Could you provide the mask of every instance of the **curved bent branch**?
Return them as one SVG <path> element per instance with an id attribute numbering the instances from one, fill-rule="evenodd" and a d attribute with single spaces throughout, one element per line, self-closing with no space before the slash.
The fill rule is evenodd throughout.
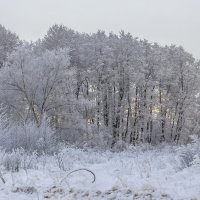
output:
<path id="1" fill-rule="evenodd" d="M 73 173 L 75 172 L 82 171 L 86 171 L 92 174 L 93 175 L 93 179 L 92 183 L 94 183 L 96 179 L 96 177 L 94 173 L 90 170 L 85 168 L 82 168 L 74 170 L 67 174 L 65 178 L 63 178 L 61 182 L 67 177 Z"/>

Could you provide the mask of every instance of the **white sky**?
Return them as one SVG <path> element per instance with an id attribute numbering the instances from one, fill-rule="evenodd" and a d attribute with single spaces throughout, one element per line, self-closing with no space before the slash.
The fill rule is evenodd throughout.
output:
<path id="1" fill-rule="evenodd" d="M 61 24 L 81 32 L 86 32 L 88 33 L 95 32 L 99 29 L 105 30 L 107 32 L 112 31 L 116 33 L 123 29 L 124 30 L 142 39 L 145 38 L 152 42 L 157 42 L 162 45 L 174 43 L 173 44 L 181 45 L 188 51 L 193 54 L 196 58 L 200 59 L 200 0 L 0 0 L 0 24 L 3 24 L 7 28 L 17 33 L 21 39 L 30 40 L 34 41 L 45 34 L 49 27 L 56 23 Z"/>

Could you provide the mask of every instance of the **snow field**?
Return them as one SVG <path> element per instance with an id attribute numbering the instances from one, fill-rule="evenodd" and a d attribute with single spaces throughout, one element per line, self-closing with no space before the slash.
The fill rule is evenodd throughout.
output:
<path id="1" fill-rule="evenodd" d="M 190 151 L 189 146 L 177 148 L 170 146 L 160 148 L 146 147 L 140 147 L 122 152 L 113 153 L 109 151 L 103 152 L 92 150 L 84 150 L 73 148 L 64 148 L 58 155 L 50 156 L 45 155 L 38 157 L 30 156 L 23 160 L 24 155 L 20 155 L 21 161 L 19 172 L 13 172 L 5 170 L 5 166 L 3 162 L 7 154 L 1 151 L 1 171 L 6 183 L 0 183 L 0 200 L 9 200 L 13 199 L 18 200 L 59 199 L 78 199 L 82 200 L 91 199 L 100 199 L 104 200 L 111 199 L 125 200 L 134 199 L 160 199 L 189 200 L 200 199 L 200 167 L 198 163 L 193 161 L 188 167 L 186 163 L 184 155 Z M 70 171 L 81 168 L 87 168 L 96 174 L 96 181 L 92 183 L 93 178 L 92 174 L 86 171 L 79 171 L 67 176 Z M 30 169 L 24 167 L 26 162 L 30 164 Z M 190 148 L 195 149 L 197 145 Z"/>

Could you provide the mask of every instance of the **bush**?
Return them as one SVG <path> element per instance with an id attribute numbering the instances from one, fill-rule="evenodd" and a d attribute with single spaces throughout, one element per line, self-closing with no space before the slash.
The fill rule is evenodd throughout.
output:
<path id="1" fill-rule="evenodd" d="M 200 140 L 199 138 L 195 136 L 191 136 L 192 142 L 186 145 L 186 146 L 184 145 L 178 148 L 177 147 L 177 152 L 180 157 L 180 162 L 182 163 L 180 163 L 182 167 L 181 168 L 189 167 L 194 163 L 196 163 L 193 161 L 197 160 L 197 159 L 200 155 Z"/>
<path id="2" fill-rule="evenodd" d="M 19 151 L 13 151 L 12 153 L 8 154 L 6 154 L 2 162 L 2 163 L 4 167 L 7 171 L 18 172 L 20 168 L 21 164 L 21 157 Z"/>
<path id="3" fill-rule="evenodd" d="M 54 143 L 54 136 L 53 138 L 54 133 L 52 129 L 48 125 L 46 120 L 42 120 L 42 124 L 38 127 L 35 123 L 31 122 L 27 123 L 23 125 L 13 125 L 6 128 L 0 130 L 0 146 L 7 151 L 10 152 L 17 149 L 23 149 L 28 153 L 35 151 L 40 154 L 43 153 L 50 153 L 53 151 Z"/>
<path id="4" fill-rule="evenodd" d="M 1 156 L 1 162 L 0 164 L 8 171 L 17 172 L 21 169 L 27 170 L 30 169 L 37 169 L 38 167 L 37 168 L 38 161 L 38 157 L 36 153 L 34 151 L 33 153 L 28 155 L 25 150 L 21 149 L 16 149 L 18 150 L 13 150 L 13 151 L 9 153 L 10 152 L 4 153 L 6 152 L 0 152 L 4 154 L 5 155 Z"/>

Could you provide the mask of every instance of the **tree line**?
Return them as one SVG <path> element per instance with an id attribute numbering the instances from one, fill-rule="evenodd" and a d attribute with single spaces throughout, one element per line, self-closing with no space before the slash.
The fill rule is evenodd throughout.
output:
<path id="1" fill-rule="evenodd" d="M 45 36 L 37 41 L 29 43 L 21 40 L 15 34 L 0 26 L 0 104 L 1 120 L 6 128 L 11 124 L 22 124 L 31 121 L 40 126 L 44 115 L 48 118 L 50 126 L 55 130 L 57 139 L 73 143 L 89 143 L 94 146 L 102 143 L 108 147 L 144 143 L 156 144 L 164 142 L 173 143 L 179 143 L 188 142 L 190 134 L 199 134 L 199 61 L 181 47 L 173 46 L 161 46 L 156 43 L 150 43 L 146 40 L 141 40 L 123 31 L 118 34 L 111 33 L 107 34 L 102 30 L 92 34 L 80 33 L 61 25 L 55 25 L 50 28 Z"/>

